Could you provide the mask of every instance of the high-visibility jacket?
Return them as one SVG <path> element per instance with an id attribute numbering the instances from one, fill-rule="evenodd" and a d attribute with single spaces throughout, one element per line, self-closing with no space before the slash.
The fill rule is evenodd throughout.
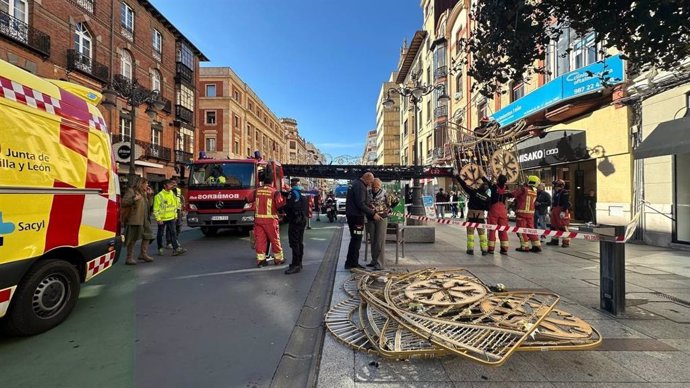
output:
<path id="1" fill-rule="evenodd" d="M 535 188 L 527 185 L 525 185 L 512 191 L 511 195 L 515 198 L 516 206 L 516 215 L 533 215 L 535 210 L 535 203 L 537 195 L 537 192 Z"/>
<path id="2" fill-rule="evenodd" d="M 177 216 L 177 211 L 180 206 L 178 197 L 171 191 L 167 190 L 162 190 L 154 197 L 153 210 L 154 218 L 158 221 L 167 221 L 175 219 Z"/>
<path id="3" fill-rule="evenodd" d="M 221 175 L 217 177 L 212 176 L 208 177 L 207 182 L 207 183 L 212 184 L 219 183 L 217 184 L 222 184 L 226 183 L 226 178 L 222 175 Z"/>
<path id="4" fill-rule="evenodd" d="M 278 209 L 284 206 L 285 202 L 281 194 L 274 187 L 263 185 L 256 190 L 255 201 L 256 210 L 255 215 L 255 222 L 266 222 L 280 219 L 278 218 Z"/>

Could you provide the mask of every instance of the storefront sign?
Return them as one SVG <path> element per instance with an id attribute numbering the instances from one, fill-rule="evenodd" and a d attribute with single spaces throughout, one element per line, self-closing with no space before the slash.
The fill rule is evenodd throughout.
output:
<path id="1" fill-rule="evenodd" d="M 615 85 L 623 82 L 624 78 L 623 63 L 619 54 L 606 59 L 604 63 L 595 63 L 578 69 L 560 76 L 495 113 L 491 118 L 499 123 L 501 127 L 512 124 L 537 112 L 555 105 L 564 101 L 578 96 L 595 92 L 603 89 L 602 78 L 607 78 L 608 85 Z"/>
<path id="2" fill-rule="evenodd" d="M 586 149 L 586 133 L 582 131 L 577 132 L 555 131 L 547 134 L 543 141 L 535 145 L 523 147 L 519 143 L 517 149 L 518 159 L 522 168 L 527 169 L 539 167 L 546 167 L 552 165 L 588 159 L 589 155 Z"/>

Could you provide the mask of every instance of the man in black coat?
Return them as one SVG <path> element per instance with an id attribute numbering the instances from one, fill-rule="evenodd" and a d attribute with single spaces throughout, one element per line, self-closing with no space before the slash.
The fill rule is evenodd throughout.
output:
<path id="1" fill-rule="evenodd" d="M 289 245 L 292 251 L 292 261 L 285 273 L 286 274 L 294 274 L 300 272 L 302 268 L 302 261 L 304 250 L 303 239 L 308 217 L 308 198 L 302 193 L 302 189 L 299 178 L 291 178 L 291 185 L 292 187 L 287 197 L 286 204 L 284 208 L 288 222 L 288 233 Z"/>
<path id="2" fill-rule="evenodd" d="M 367 204 L 367 188 L 374 182 L 374 176 L 371 172 L 367 172 L 360 178 L 353 182 L 347 193 L 346 202 L 346 216 L 350 232 L 351 238 L 348 248 L 347 259 L 345 265 L 345 269 L 359 268 L 364 269 L 358 262 L 364 228 L 366 222 L 365 217 L 368 216 L 375 221 L 381 220 L 381 217 L 371 208 Z"/>

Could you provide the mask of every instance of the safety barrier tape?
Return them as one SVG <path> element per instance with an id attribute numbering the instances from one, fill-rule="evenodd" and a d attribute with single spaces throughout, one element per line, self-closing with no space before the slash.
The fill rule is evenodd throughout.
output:
<path id="1" fill-rule="evenodd" d="M 407 214 L 403 214 L 396 212 L 391 215 L 422 221 L 435 222 L 440 224 L 453 225 L 463 227 L 468 227 L 477 228 L 495 231 L 501 231 L 551 237 L 574 239 L 581 239 L 589 241 L 606 241 L 618 243 L 625 243 L 627 239 L 626 236 L 606 236 L 594 233 L 552 230 L 548 229 L 537 229 L 520 227 L 504 226 L 448 219 L 441 219 L 430 217 Z"/>

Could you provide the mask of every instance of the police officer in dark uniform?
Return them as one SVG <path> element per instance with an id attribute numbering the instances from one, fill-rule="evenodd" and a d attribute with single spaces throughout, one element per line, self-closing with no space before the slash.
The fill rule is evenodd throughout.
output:
<path id="1" fill-rule="evenodd" d="M 299 178 L 291 178 L 291 189 L 288 195 L 285 207 L 286 216 L 288 221 L 288 231 L 289 245 L 292 251 L 292 261 L 285 273 L 286 274 L 294 274 L 300 272 L 302 268 L 302 261 L 304 250 L 303 239 L 308 217 L 308 198 L 302 193 L 302 189 Z"/>

